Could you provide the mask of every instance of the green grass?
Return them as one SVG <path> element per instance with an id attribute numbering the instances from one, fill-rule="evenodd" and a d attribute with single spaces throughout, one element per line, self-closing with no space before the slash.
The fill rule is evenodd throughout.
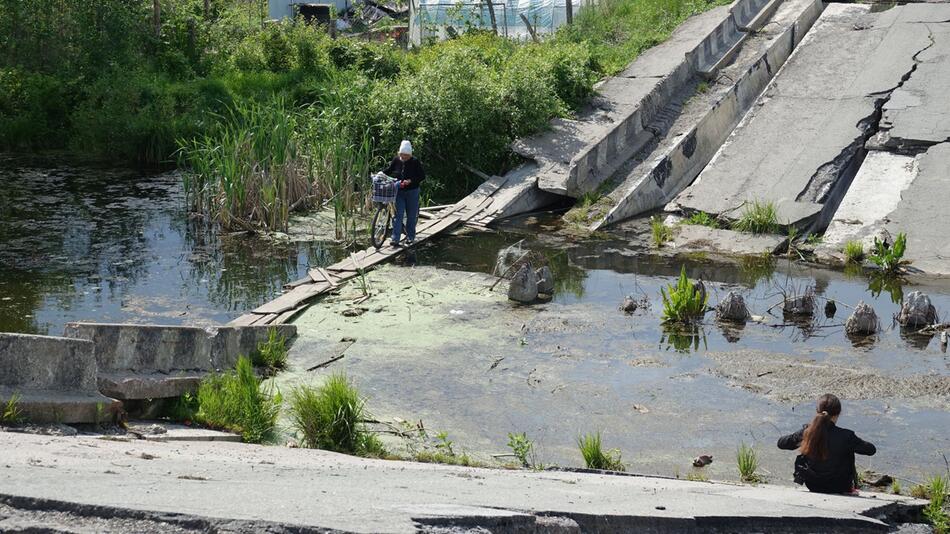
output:
<path id="1" fill-rule="evenodd" d="M 479 467 L 484 465 L 474 460 L 465 453 L 459 454 L 450 454 L 444 451 L 438 450 L 433 451 L 429 450 L 423 450 L 415 453 L 411 458 L 415 461 L 423 463 L 431 463 L 472 467 Z"/>
<path id="2" fill-rule="evenodd" d="M 857 264 L 864 260 L 865 253 L 863 243 L 860 241 L 853 240 L 846 242 L 843 251 L 847 263 Z"/>
<path id="3" fill-rule="evenodd" d="M 891 484 L 891 485 L 890 489 L 892 494 L 899 495 L 902 493 L 902 487 L 899 481 L 900 480 L 894 479 Z"/>
<path id="4" fill-rule="evenodd" d="M 928 487 L 922 484 L 916 484 L 910 488 L 910 496 L 920 499 L 929 499 L 929 491 Z"/>
<path id="5" fill-rule="evenodd" d="M 693 214 L 683 222 L 686 224 L 706 226 L 712 228 L 719 228 L 720 226 L 718 221 L 713 217 L 707 213 L 699 211 Z"/>
<path id="6" fill-rule="evenodd" d="M 617 471 L 625 471 L 625 467 L 621 459 L 621 452 L 617 449 L 613 449 L 604 451 L 602 445 L 601 434 L 598 432 L 594 434 L 587 434 L 578 438 L 577 443 L 587 468 L 594 469 Z"/>
<path id="7" fill-rule="evenodd" d="M 906 249 L 906 234 L 899 232 L 892 245 L 875 237 L 873 248 L 869 256 L 870 261 L 877 265 L 887 274 L 892 274 L 898 272 L 904 263 L 903 256 Z"/>
<path id="8" fill-rule="evenodd" d="M 929 496 L 929 502 L 923 511 L 923 515 L 933 527 L 935 534 L 947 534 L 950 530 L 950 515 L 948 515 L 946 497 L 947 499 L 948 482 L 947 478 L 938 475 L 930 478 L 927 483 L 927 492 Z"/>
<path id="9" fill-rule="evenodd" d="M 745 482 L 754 483 L 762 481 L 762 477 L 758 473 L 759 464 L 757 454 L 753 448 L 742 443 L 737 451 L 737 465 L 741 480 Z"/>
<path id="10" fill-rule="evenodd" d="M 526 433 L 508 433 L 508 445 L 511 450 L 522 466 L 526 468 L 532 467 L 534 452 L 534 442 L 527 437 Z"/>
<path id="11" fill-rule="evenodd" d="M 747 203 L 740 218 L 732 224 L 732 228 L 738 231 L 755 234 L 777 233 L 779 227 L 777 216 L 777 212 L 772 202 L 764 202 L 754 201 L 751 203 Z"/>
<path id="12" fill-rule="evenodd" d="M 366 428 L 365 400 L 361 397 L 358 391 L 343 374 L 333 374 L 327 378 L 324 384 L 318 387 L 308 386 L 299 386 L 290 391 L 289 412 L 293 427 L 301 437 L 301 443 L 306 447 L 364 456 L 381 456 L 386 453 L 379 439 Z"/>
<path id="13" fill-rule="evenodd" d="M 268 331 L 268 339 L 258 345 L 257 350 L 253 356 L 253 365 L 263 368 L 265 375 L 272 376 L 278 372 L 286 369 L 288 360 L 288 350 L 286 346 L 286 340 L 284 336 L 280 335 L 277 328 L 270 328 Z"/>
<path id="14" fill-rule="evenodd" d="M 661 288 L 661 294 L 663 302 L 662 321 L 668 323 L 687 323 L 703 316 L 706 310 L 708 300 L 708 296 L 687 278 L 684 264 L 681 268 L 681 274 L 675 286 L 670 284 L 666 289 Z"/>
<path id="15" fill-rule="evenodd" d="M 209 376 L 202 380 L 197 393 L 198 409 L 194 420 L 213 428 L 219 428 L 240 433 L 244 442 L 259 443 L 273 439 L 281 404 L 281 397 L 272 384 L 265 384 L 257 376 L 249 358 L 241 356 L 238 361 L 235 370 Z"/>
<path id="16" fill-rule="evenodd" d="M 19 403 L 21 397 L 19 393 L 13 393 L 6 403 L 3 403 L 0 407 L 2 407 L 2 411 L 0 411 L 0 424 L 15 424 L 22 421 L 22 414 Z"/>
<path id="17" fill-rule="evenodd" d="M 709 480 L 708 475 L 697 469 L 691 470 L 686 476 L 686 480 L 693 481 L 697 481 L 708 482 Z"/>
<path id="18" fill-rule="evenodd" d="M 663 246 L 668 241 L 672 239 L 672 229 L 666 226 L 660 217 L 654 216 L 650 220 L 651 231 L 653 242 L 658 248 Z"/>

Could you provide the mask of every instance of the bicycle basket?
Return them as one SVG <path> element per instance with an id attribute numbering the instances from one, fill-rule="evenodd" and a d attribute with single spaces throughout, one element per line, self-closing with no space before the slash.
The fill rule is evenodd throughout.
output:
<path id="1" fill-rule="evenodd" d="M 395 202 L 398 189 L 398 185 L 397 181 L 387 178 L 379 178 L 374 177 L 372 185 L 372 202 L 391 203 Z"/>

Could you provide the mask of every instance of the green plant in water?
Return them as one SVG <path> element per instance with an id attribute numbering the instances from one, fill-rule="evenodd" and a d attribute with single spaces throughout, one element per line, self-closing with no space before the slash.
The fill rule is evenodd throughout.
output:
<path id="1" fill-rule="evenodd" d="M 659 217 L 653 216 L 650 220 L 651 232 L 654 244 L 659 248 L 660 247 L 672 238 L 672 230 L 667 226 L 663 222 Z"/>
<path id="2" fill-rule="evenodd" d="M 857 264 L 864 260 L 865 253 L 863 244 L 861 241 L 851 240 L 844 245 L 843 251 L 847 263 Z"/>
<path id="3" fill-rule="evenodd" d="M 14 392 L 8 400 L 2 406 L 2 412 L 0 412 L 0 424 L 15 424 L 22 421 L 22 412 L 19 406 L 19 402 L 21 398 L 19 393 Z"/>
<path id="4" fill-rule="evenodd" d="M 195 416 L 195 420 L 211 427 L 224 429 L 240 433 L 244 442 L 259 443 L 273 438 L 282 400 L 273 383 L 265 384 L 257 377 L 250 359 L 243 356 L 238 361 L 235 370 L 209 376 L 202 380 L 197 393 L 198 410 Z"/>
<path id="5" fill-rule="evenodd" d="M 948 485 L 948 479 L 942 476 L 938 475 L 930 478 L 927 483 L 927 492 L 929 496 L 929 501 L 928 505 L 924 507 L 923 514 L 928 521 L 933 526 L 935 534 L 947 534 L 950 530 L 950 516 L 947 511 L 946 506 L 946 501 Z"/>
<path id="6" fill-rule="evenodd" d="M 738 449 L 737 454 L 737 465 L 741 480 L 745 482 L 755 483 L 762 481 L 761 476 L 757 473 L 759 465 L 757 454 L 753 448 L 742 443 Z"/>
<path id="7" fill-rule="evenodd" d="M 329 376 L 321 387 L 299 386 L 291 390 L 289 411 L 293 428 L 302 436 L 302 444 L 307 447 L 328 450 L 342 453 L 369 456 L 382 456 L 385 451 L 379 439 L 366 428 L 365 401 L 344 374 L 334 374 Z"/>
<path id="8" fill-rule="evenodd" d="M 531 457 L 533 453 L 533 441 L 528 438 L 525 432 L 519 433 L 508 433 L 508 445 L 517 459 L 518 459 L 523 467 L 527 468 L 531 467 Z"/>
<path id="9" fill-rule="evenodd" d="M 720 226 L 718 220 L 705 212 L 700 211 L 693 214 L 685 220 L 685 224 L 706 226 L 712 228 L 719 228 Z"/>
<path id="10" fill-rule="evenodd" d="M 892 246 L 885 241 L 875 237 L 873 248 L 868 258 L 886 273 L 891 274 L 898 272 L 901 267 L 905 262 L 902 259 L 906 249 L 906 234 L 899 232 Z"/>
<path id="11" fill-rule="evenodd" d="M 594 434 L 587 434 L 578 438 L 577 443 L 585 462 L 586 467 L 590 469 L 595 469 L 617 471 L 625 471 L 625 467 L 621 460 L 621 452 L 617 449 L 613 449 L 604 451 L 602 447 L 601 434 L 598 432 Z"/>
<path id="12" fill-rule="evenodd" d="M 754 201 L 750 204 L 746 204 L 743 212 L 739 219 L 733 223 L 732 228 L 735 230 L 755 234 L 776 233 L 779 228 L 776 209 L 772 202 L 764 202 Z"/>
<path id="13" fill-rule="evenodd" d="M 286 340 L 284 336 L 280 335 L 277 328 L 270 328 L 268 331 L 268 339 L 258 345 L 257 350 L 253 356 L 253 365 L 263 368 L 265 375 L 271 376 L 282 370 L 286 369 L 288 357 L 288 350 L 286 346 Z"/>
<path id="14" fill-rule="evenodd" d="M 693 284 L 687 277 L 684 264 L 681 268 L 681 274 L 675 286 L 669 284 L 667 289 L 661 288 L 661 294 L 663 302 L 663 312 L 662 316 L 663 322 L 672 322 L 687 323 L 702 317 L 705 313 L 708 300 L 708 296 L 703 288 L 697 284 Z"/>
<path id="15" fill-rule="evenodd" d="M 667 323 L 663 325 L 660 343 L 666 345 L 666 350 L 672 349 L 677 352 L 684 353 L 695 352 L 699 350 L 701 342 L 704 348 L 708 348 L 704 329 L 694 324 Z"/>
<path id="16" fill-rule="evenodd" d="M 868 282 L 868 289 L 875 298 L 879 296 L 882 292 L 887 292 L 893 304 L 901 304 L 903 297 L 903 287 L 904 281 L 901 276 L 879 271 L 871 273 Z"/>

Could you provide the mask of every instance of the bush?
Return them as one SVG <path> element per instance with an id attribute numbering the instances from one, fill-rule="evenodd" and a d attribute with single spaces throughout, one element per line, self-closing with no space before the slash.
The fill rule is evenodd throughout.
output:
<path id="1" fill-rule="evenodd" d="M 886 273 L 894 273 L 898 271 L 905 262 L 902 260 L 906 247 L 906 234 L 899 232 L 892 245 L 885 240 L 874 238 L 874 246 L 869 258 L 872 262 L 880 267 Z"/>
<path id="2" fill-rule="evenodd" d="M 687 277 L 684 264 L 681 269 L 681 274 L 676 285 L 668 285 L 667 289 L 661 288 L 661 294 L 664 306 L 662 318 L 664 322 L 673 322 L 688 323 L 705 314 L 707 308 L 708 296 L 705 291 L 700 285 L 692 283 Z"/>
<path id="3" fill-rule="evenodd" d="M 732 226 L 734 230 L 756 234 L 775 233 L 778 231 L 777 213 L 773 202 L 764 202 L 754 201 L 750 204 L 746 204 L 742 216 Z"/>
<path id="4" fill-rule="evenodd" d="M 328 377 L 325 383 L 320 387 L 302 386 L 292 389 L 290 400 L 290 413 L 293 428 L 301 435 L 303 445 L 309 448 L 314 448 L 349 454 L 379 456 L 386 453 L 377 437 L 367 430 L 365 424 L 365 402 L 343 374 L 335 374 Z"/>
<path id="5" fill-rule="evenodd" d="M 202 380 L 197 395 L 199 409 L 194 417 L 197 421 L 214 428 L 219 428 L 240 433 L 244 441 L 252 443 L 260 443 L 273 437 L 282 399 L 272 384 L 266 387 L 256 375 L 251 361 L 242 355 L 239 359 L 234 371 L 212 375 Z"/>
<path id="6" fill-rule="evenodd" d="M 602 450 L 601 435 L 599 431 L 595 434 L 587 434 L 578 438 L 578 446 L 584 459 L 586 467 L 590 469 L 595 469 L 617 471 L 625 471 L 625 467 L 621 460 L 621 454 L 618 449 L 614 449 L 606 451 Z"/>
<path id="7" fill-rule="evenodd" d="M 864 257 L 864 249 L 861 241 L 848 241 L 845 245 L 843 250 L 847 263 L 860 263 Z"/>

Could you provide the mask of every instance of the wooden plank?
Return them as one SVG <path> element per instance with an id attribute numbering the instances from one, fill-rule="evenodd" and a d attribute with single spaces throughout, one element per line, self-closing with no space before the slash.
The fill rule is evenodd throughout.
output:
<path id="1" fill-rule="evenodd" d="M 304 305 L 300 307 L 290 310 L 279 315 L 271 324 L 284 324 L 288 322 L 296 315 L 304 310 L 308 306 Z"/>
<path id="2" fill-rule="evenodd" d="M 462 222 L 466 222 L 480 214 L 483 209 L 493 202 L 493 198 L 488 197 L 481 203 L 472 209 L 467 213 L 461 216 L 460 219 Z"/>
<path id="3" fill-rule="evenodd" d="M 251 324 L 254 326 L 264 326 L 270 324 L 273 320 L 277 318 L 278 314 L 267 314 L 263 315 L 259 315 L 257 320 Z"/>
<path id="4" fill-rule="evenodd" d="M 262 314 L 279 314 L 297 307 L 301 303 L 321 293 L 330 289 L 329 284 L 311 284 L 299 286 L 269 302 L 255 309 L 253 313 Z"/>
<path id="5" fill-rule="evenodd" d="M 327 282 L 333 290 L 337 287 L 337 280 L 333 277 L 324 268 L 318 267 L 309 270 L 308 273 L 310 279 L 315 283 Z"/>
<path id="6" fill-rule="evenodd" d="M 424 238 L 432 237 L 445 230 L 458 222 L 460 219 L 460 215 L 455 215 L 444 218 L 436 224 L 435 224 L 419 235 L 424 235 Z"/>
<path id="7" fill-rule="evenodd" d="M 313 283 L 312 277 L 308 276 L 288 283 L 283 286 L 284 289 L 292 289 L 302 285 Z"/>
<path id="8" fill-rule="evenodd" d="M 253 313 L 248 313 L 237 318 L 229 322 L 228 325 L 235 326 L 247 326 L 259 319 L 260 315 Z"/>

